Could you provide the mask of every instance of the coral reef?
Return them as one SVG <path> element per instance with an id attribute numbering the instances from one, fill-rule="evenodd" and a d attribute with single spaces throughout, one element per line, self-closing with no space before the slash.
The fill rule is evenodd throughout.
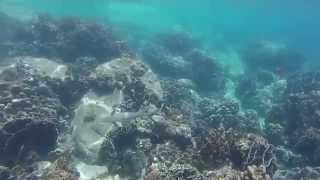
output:
<path id="1" fill-rule="evenodd" d="M 169 51 L 160 45 L 156 44 L 151 44 L 142 49 L 142 54 L 143 58 L 146 62 L 150 64 L 154 71 L 163 76 L 182 78 L 187 78 L 191 77 L 192 71 L 192 64 L 188 61 L 182 56 L 176 56 L 172 55 Z"/>
<path id="2" fill-rule="evenodd" d="M 305 73 L 305 74 L 293 76 L 288 79 L 288 84 L 285 93 L 282 98 L 282 101 L 272 110 L 267 119 L 267 134 L 271 141 L 275 143 L 281 143 L 292 148 L 306 157 L 310 165 L 319 165 L 318 151 L 319 147 L 319 131 L 320 125 L 318 120 L 319 102 L 319 73 Z M 279 142 L 280 139 L 284 139 L 283 140 Z"/>
<path id="3" fill-rule="evenodd" d="M 226 166 L 214 171 L 209 171 L 207 177 L 209 177 L 211 179 L 217 179 L 236 180 L 248 179 L 253 180 L 270 180 L 272 179 L 265 171 L 262 167 L 253 166 L 249 166 L 248 169 L 248 170 L 243 171 L 235 170 L 228 166 Z"/>
<path id="4" fill-rule="evenodd" d="M 71 18 L 54 19 L 45 15 L 39 16 L 30 21 L 21 22 L 0 13 L 0 24 L 3 29 L 0 38 L 0 179 L 130 179 L 186 179 L 194 180 L 217 179 L 259 180 L 284 179 L 317 179 L 319 175 L 320 157 L 319 153 L 320 147 L 320 73 L 306 73 L 289 76 L 301 69 L 305 60 L 300 54 L 287 47 L 265 42 L 251 46 L 243 52 L 242 58 L 246 68 L 244 75 L 231 75 L 226 68 L 208 54 L 197 40 L 190 34 L 183 32 L 160 33 L 139 47 L 142 59 L 130 52 L 125 41 L 121 41 L 116 37 L 112 28 L 88 21 Z M 227 83 L 235 84 L 230 88 Z"/>
<path id="5" fill-rule="evenodd" d="M 277 104 L 281 101 L 281 98 L 284 93 L 287 84 L 286 80 L 282 79 L 278 80 L 274 79 L 270 82 L 267 83 L 259 81 L 259 79 L 250 77 L 241 77 L 238 81 L 237 88 L 236 86 L 235 93 L 236 97 L 240 100 L 242 109 L 256 110 L 259 116 L 265 118 L 271 109 Z"/>
<path id="6" fill-rule="evenodd" d="M 196 86 L 196 89 L 200 92 L 207 93 L 211 93 L 215 92 L 216 94 L 223 93 L 225 89 L 226 77 L 224 68 L 214 59 L 210 57 L 204 52 L 197 48 L 196 42 L 190 37 L 184 33 L 174 34 L 167 33 L 166 35 L 162 34 L 152 43 L 145 46 L 142 50 L 142 55 L 144 60 L 149 63 L 153 70 L 161 75 L 176 79 L 183 78 L 187 78 L 192 80 Z"/>
<path id="7" fill-rule="evenodd" d="M 155 39 L 154 41 L 158 44 L 159 44 L 168 50 L 171 54 L 176 55 L 182 55 L 186 54 L 195 48 L 197 48 L 199 47 L 199 43 L 194 39 L 190 33 L 181 31 L 180 32 L 176 32 L 164 33 L 156 35 Z"/>
<path id="8" fill-rule="evenodd" d="M 223 129 L 212 129 L 207 133 L 198 137 L 196 137 L 195 144 L 196 149 L 195 150 L 194 160 L 197 165 L 201 169 L 215 169 L 220 167 L 226 164 L 230 164 L 232 160 L 231 159 L 232 153 L 235 148 L 236 141 L 238 141 L 241 136 L 231 130 L 226 131 Z"/>
<path id="9" fill-rule="evenodd" d="M 191 79 L 177 79 L 179 80 L 172 79 L 166 79 L 161 82 L 164 91 L 164 95 L 163 102 L 165 105 L 162 109 L 168 114 L 166 115 L 170 116 L 170 114 L 177 114 L 177 112 L 179 112 L 184 116 L 180 118 L 191 120 L 198 112 L 197 104 L 201 101 L 201 97 L 200 96 L 195 90 L 195 86 Z"/>
<path id="10" fill-rule="evenodd" d="M 204 178 L 199 171 L 190 165 L 188 164 L 174 164 L 169 168 L 160 164 L 156 165 L 153 166 L 149 173 L 143 178 L 147 180 L 173 179 L 177 179 L 196 180 L 203 180 Z"/>
<path id="11" fill-rule="evenodd" d="M 274 179 L 277 180 L 294 179 L 292 180 L 307 179 L 318 179 L 320 175 L 319 172 L 320 174 L 319 169 L 320 171 L 319 167 L 314 168 L 307 166 L 308 167 L 299 168 L 295 168 L 288 170 L 278 171 L 276 175 L 275 173 Z"/>
<path id="12" fill-rule="evenodd" d="M 111 173 L 115 174 L 119 174 L 123 176 L 136 177 L 140 177 L 143 169 L 144 169 L 152 164 L 159 163 L 168 163 L 167 166 L 171 165 L 181 153 L 183 153 L 182 149 L 186 149 L 186 146 L 191 146 L 191 130 L 184 126 L 179 126 L 173 122 L 167 122 L 159 117 L 154 117 L 150 119 L 141 119 L 136 122 L 132 122 L 128 124 L 123 124 L 123 126 L 114 128 L 107 134 L 102 144 L 97 158 L 98 164 L 107 166 Z M 181 161 L 185 160 L 181 157 Z"/>
<path id="13" fill-rule="evenodd" d="M 273 145 L 269 144 L 263 137 L 251 134 L 245 136 L 231 129 L 226 130 L 219 128 L 221 129 L 213 129 L 209 130 L 208 134 L 204 136 L 196 137 L 196 153 L 193 157 L 197 157 L 195 163 L 201 162 L 198 167 L 202 169 L 212 170 L 212 168 L 217 169 L 226 165 L 231 164 L 236 168 L 243 170 L 247 169 L 251 166 L 256 166 L 264 169 L 265 173 L 272 177 L 272 176 L 276 169 L 277 165 L 275 164 L 276 158 Z"/>
<path id="14" fill-rule="evenodd" d="M 273 146 L 267 143 L 266 140 L 261 137 L 255 136 L 246 137 L 232 130 L 216 129 L 211 129 L 208 133 L 196 136 L 194 140 L 194 145 L 189 149 L 184 150 L 177 148 L 173 143 L 165 143 L 167 144 L 157 146 L 153 151 L 153 160 L 148 168 L 144 179 L 180 179 L 219 179 L 247 179 L 256 180 L 261 179 L 270 180 L 276 170 L 275 157 L 273 150 Z"/>
<path id="15" fill-rule="evenodd" d="M 106 165 L 111 173 L 120 174 L 126 176 L 139 177 L 145 162 L 144 162 L 146 158 L 143 153 L 137 146 L 139 145 L 137 141 L 137 135 L 138 133 L 137 128 L 132 125 L 128 125 L 126 126 L 117 128 L 106 135 L 106 138 L 101 146 L 97 160 L 98 160 L 98 164 L 102 164 Z"/>
<path id="16" fill-rule="evenodd" d="M 278 76 L 286 76 L 294 73 L 301 69 L 304 62 L 306 62 L 305 58 L 298 52 L 297 52 L 283 44 L 272 42 L 263 41 L 261 42 L 255 43 L 251 45 L 242 52 L 242 59 L 245 65 L 247 74 L 252 74 L 254 75 L 261 71 L 271 72 Z"/>
<path id="17" fill-rule="evenodd" d="M 207 93 L 210 92 L 214 92 L 217 94 L 223 94 L 225 90 L 226 79 L 226 75 L 225 71 L 221 65 L 214 59 L 206 55 L 203 51 L 195 49 L 195 50 L 191 51 L 185 58 L 191 62 L 192 62 L 192 67 L 194 67 L 192 73 L 192 79 L 196 85 L 197 89 L 201 92 Z"/>
<path id="18" fill-rule="evenodd" d="M 45 15 L 41 15 L 30 22 L 27 22 L 13 30 L 15 33 L 12 38 L 7 40 L 12 44 L 9 55 L 23 55 L 42 56 L 51 58 L 56 57 L 63 59 L 66 62 L 73 62 L 80 57 L 95 57 L 100 62 L 108 61 L 112 58 L 119 57 L 124 52 L 129 52 L 126 43 L 116 38 L 111 29 L 95 23 L 81 21 L 75 18 L 62 18 L 61 20 L 57 20 Z"/>
<path id="19" fill-rule="evenodd" d="M 230 128 L 236 129 L 242 132 L 252 132 L 259 133 L 261 130 L 258 117 L 254 111 L 240 112 L 240 108 L 238 103 L 234 101 L 230 100 L 225 100 L 215 101 L 211 99 L 207 98 L 203 98 L 198 105 L 201 113 L 198 114 L 198 118 L 210 127 L 218 128 L 219 127 L 223 127 L 227 129 Z"/>
<path id="20" fill-rule="evenodd" d="M 113 127 L 114 123 L 126 123 L 142 117 L 151 115 L 157 111 L 163 98 L 163 94 L 160 82 L 155 74 L 145 66 L 141 60 L 128 57 L 121 58 L 118 58 L 106 63 L 101 64 L 94 69 L 90 74 L 87 82 L 92 85 L 89 91 L 86 92 L 79 100 L 80 102 L 75 106 L 74 115 L 72 121 L 74 141 L 75 145 L 77 146 L 78 156 L 83 159 L 87 159 L 95 160 L 98 154 L 102 142 L 106 133 Z"/>
<path id="21" fill-rule="evenodd" d="M 94 81 L 98 81 L 102 79 L 106 79 L 109 81 L 106 83 L 113 85 L 114 87 L 123 91 L 125 104 L 127 106 L 132 106 L 130 107 L 126 107 L 126 110 L 137 111 L 144 103 L 148 103 L 158 104 L 163 97 L 163 91 L 157 76 L 149 69 L 146 66 L 141 60 L 128 57 L 124 57 L 122 58 L 117 58 L 110 62 L 101 65 L 96 68 L 94 72 L 90 75 L 91 79 L 97 79 Z M 136 104 L 130 104 L 134 102 Z"/>
<path id="22" fill-rule="evenodd" d="M 41 175 L 43 179 L 58 180 L 65 180 L 63 179 L 70 180 L 78 180 L 79 178 L 79 174 L 71 167 L 69 162 L 71 159 L 71 157 L 65 156 L 61 156 L 50 165 L 50 166 L 43 175 Z"/>
<path id="23" fill-rule="evenodd" d="M 32 70 L 25 64 L 21 62 L 10 68 L 3 71 L 0 76 L 1 80 L 1 97 L 0 101 L 1 107 L 1 111 L 0 115 L 1 121 L 1 161 L 10 164 L 19 162 L 30 161 L 35 154 L 40 155 L 44 155 L 54 148 L 58 134 L 57 128 L 62 125 L 64 114 L 66 116 L 65 109 L 57 97 L 48 87 L 44 82 L 39 79 L 36 75 L 32 74 Z M 17 79 L 8 80 L 8 74 L 15 75 L 10 78 L 17 77 Z"/>

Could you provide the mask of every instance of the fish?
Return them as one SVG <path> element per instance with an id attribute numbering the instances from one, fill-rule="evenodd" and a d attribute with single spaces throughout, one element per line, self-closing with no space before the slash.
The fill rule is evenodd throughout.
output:
<path id="1" fill-rule="evenodd" d="M 152 105 L 149 105 L 136 112 L 124 112 L 114 113 L 109 116 L 102 118 L 102 122 L 122 122 L 132 120 L 137 118 L 140 117 L 150 116 L 154 114 L 159 110 L 156 106 Z"/>
<path id="2" fill-rule="evenodd" d="M 159 109 L 153 105 L 150 105 L 137 112 L 125 112 L 113 113 L 110 115 L 98 119 L 90 125 L 90 128 L 96 133 L 101 136 L 104 136 L 106 131 L 106 125 L 111 123 L 112 124 L 116 126 L 121 126 L 122 123 L 129 122 L 136 119 L 137 118 L 143 117 L 147 117 L 151 116 L 159 111 Z"/>

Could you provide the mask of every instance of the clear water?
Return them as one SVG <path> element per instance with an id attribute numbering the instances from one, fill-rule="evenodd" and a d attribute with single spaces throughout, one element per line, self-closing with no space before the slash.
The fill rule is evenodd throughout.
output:
<path id="1" fill-rule="evenodd" d="M 187 95 L 183 94 L 182 96 L 190 96 L 190 104 L 191 108 L 183 111 L 191 111 L 190 119 L 193 120 L 193 108 L 197 110 L 202 108 L 199 104 L 201 98 L 212 98 L 213 102 L 218 103 L 222 98 L 236 100 L 239 104 L 239 114 L 243 115 L 244 111 L 253 109 L 257 111 L 257 117 L 251 118 L 257 121 L 259 132 L 265 133 L 269 131 L 267 115 L 269 110 L 279 105 L 286 104 L 281 101 L 287 85 L 286 75 L 291 75 L 295 73 L 295 64 L 290 63 L 292 59 L 296 60 L 297 67 L 301 68 L 299 62 L 299 52 L 307 59 L 307 63 L 303 64 L 303 68 L 299 69 L 299 73 L 304 71 L 314 70 L 319 71 L 320 65 L 320 48 L 319 44 L 320 40 L 320 13 L 319 9 L 320 3 L 315 0 L 206 0 L 0 0 L 0 11 L 19 19 L 24 20 L 29 20 L 40 14 L 48 14 L 57 19 L 62 17 L 73 16 L 91 20 L 108 25 L 114 29 L 121 39 L 127 40 L 131 50 L 139 56 L 143 56 L 142 49 L 147 47 L 146 44 L 154 41 L 154 37 L 160 33 L 180 31 L 190 33 L 194 39 L 200 42 L 202 47 L 198 48 L 205 52 L 203 57 L 197 53 L 199 51 L 192 51 L 186 56 L 187 53 L 176 54 L 169 51 L 158 51 L 161 52 L 170 52 L 168 57 L 159 55 L 169 64 L 162 69 L 161 63 L 156 63 L 156 68 L 152 67 L 152 63 L 146 61 L 153 69 L 161 77 L 161 71 L 166 71 L 171 68 L 175 68 L 170 76 L 171 71 L 168 70 L 169 77 L 178 81 L 173 81 L 177 87 L 183 89 L 185 85 L 187 90 Z M 81 126 L 73 135 L 71 139 L 77 142 L 78 133 L 82 135 L 79 139 L 84 138 L 86 141 L 80 151 L 92 148 L 86 144 L 94 144 L 94 150 L 99 150 L 103 135 L 99 134 L 97 139 L 97 134 L 92 127 L 82 126 L 83 120 L 90 118 L 96 119 L 101 116 L 104 121 L 106 117 L 112 119 L 115 112 L 114 107 L 122 105 L 122 90 L 116 91 L 111 94 L 100 99 L 90 92 L 76 100 L 81 102 L 75 112 L 80 114 L 75 115 L 76 122 L 69 127 Z M 243 54 L 243 49 L 248 47 L 252 42 L 273 42 L 277 45 L 285 44 L 290 49 L 289 53 L 284 55 L 280 53 L 280 58 L 276 55 L 274 59 L 271 51 L 278 48 L 265 48 L 269 51 L 265 54 L 266 58 L 260 58 L 261 54 L 257 53 L 259 57 L 255 56 L 255 48 L 252 49 L 253 58 L 253 62 L 249 62 L 241 58 Z M 311 86 L 316 86 L 315 90 L 316 96 L 311 96 L 309 104 L 315 100 L 317 107 L 312 109 L 315 105 L 311 104 L 310 117 L 304 117 L 306 114 L 296 119 L 303 118 L 317 119 L 317 137 L 320 137 L 319 122 L 318 120 L 320 112 L 319 97 L 319 79 L 305 78 L 312 81 Z M 74 51 L 79 52 L 89 49 L 89 56 L 95 57 L 95 52 L 99 52 L 99 39 L 96 47 L 95 36 L 90 33 L 84 35 L 84 37 Z M 86 171 L 93 174 L 97 171 L 105 171 L 105 167 L 90 167 L 94 170 L 88 170 L 86 164 L 82 162 L 77 165 L 77 169 L 81 169 L 80 173 Z M 291 117 L 281 117 L 278 123 L 284 126 L 291 123 Z M 120 61 L 119 70 L 127 72 L 127 67 L 132 67 L 129 63 Z M 78 73 L 91 68 L 89 67 L 79 67 L 83 65 L 79 63 L 78 67 L 73 70 Z M 46 67 L 44 73 L 50 70 L 57 63 L 49 64 L 41 63 Z M 182 78 L 179 76 L 173 75 L 177 69 L 182 71 L 186 70 Z M 151 75 L 150 82 L 155 82 L 156 87 L 160 87 L 159 79 L 154 80 L 155 76 Z M 65 70 L 71 64 L 76 62 L 63 57 L 66 65 Z M 224 86 L 219 86 L 220 82 L 226 82 L 226 89 L 223 95 L 218 93 L 221 88 L 224 92 Z M 316 146 L 320 140 L 318 139 L 317 143 L 309 143 L 315 145 L 314 156 L 320 148 L 320 146 Z M 213 59 L 218 61 L 223 65 L 221 69 L 215 63 L 211 63 Z M 297 103 L 301 109 L 309 108 L 308 103 L 306 106 L 302 103 Z M 49 48 L 54 46 L 50 46 L 51 41 L 48 39 L 49 49 L 44 45 L 45 52 L 51 52 Z M 0 55 L 2 46 L 6 49 L 8 44 L 0 41 Z M 131 116 L 138 116 L 145 111 L 132 112 Z M 275 129 L 281 133 L 274 139 L 281 139 L 282 129 Z M 283 131 L 291 135 L 291 126 Z M 288 145 L 289 151 L 292 145 L 283 140 L 283 145 Z M 39 42 L 31 40 L 33 41 L 24 44 L 28 49 L 27 45 Z M 58 38 L 56 38 L 64 44 L 68 44 L 68 37 L 66 42 Z M 180 118 L 185 116 L 179 114 L 176 118 L 180 123 Z M 296 89 L 306 82 L 298 82 Z M 86 58 L 84 58 L 84 66 L 89 65 Z M 190 64 L 185 65 L 181 63 L 177 66 L 177 62 L 185 62 Z M 197 85 L 205 89 L 202 93 L 201 88 L 193 88 Z M 121 99 L 114 104 L 112 99 Z M 95 111 L 94 106 L 103 106 Z M 201 63 L 194 63 L 193 57 Z M 69 92 L 60 97 L 65 97 L 69 96 Z M 302 155 L 307 158 L 309 151 Z M 109 62 L 119 63 L 115 59 Z M 161 46 L 157 47 L 156 51 L 161 50 Z M 72 43 L 77 42 L 73 36 Z M 223 126 L 224 122 L 219 124 L 219 128 Z M 320 163 L 320 158 L 318 158 L 317 167 Z M 67 54 L 73 46 L 66 50 Z M 33 64 L 41 64 L 38 60 Z M 307 142 L 306 149 L 309 150 L 309 145 Z M 46 45 L 47 39 L 43 42 L 40 42 Z M 224 76 L 219 82 L 219 76 Z M 107 69 L 111 67 L 108 66 L 102 66 Z M 45 27 L 44 36 L 47 35 Z M 191 83 L 185 79 L 190 78 Z M 112 116 L 105 116 L 105 114 L 111 114 Z M 57 64 L 57 69 L 62 68 Z M 245 81 L 248 76 L 250 81 Z M 101 82 L 103 89 L 105 84 Z M 215 85 L 218 88 L 210 88 Z M 74 104 L 65 103 L 70 106 Z M 127 112 L 120 115 L 125 116 Z M 91 45 L 86 46 L 86 42 Z M 15 45 L 19 47 L 19 42 Z M 102 46 L 101 51 L 105 51 Z M 226 67 L 230 68 L 230 73 Z M 237 95 L 237 90 L 241 93 Z M 222 102 L 220 107 L 224 107 Z M 231 111 L 234 106 L 230 106 Z M 0 130 L 2 128 L 0 120 Z M 313 124 L 309 125 L 313 129 Z M 86 51 L 83 56 L 88 54 Z M 262 62 L 260 59 L 267 60 Z M 113 47 L 113 44 L 107 47 Z M 271 62 L 265 62 L 271 59 Z M 247 70 L 243 67 L 249 67 Z M 294 72 L 285 72 L 285 70 Z M 306 128 L 299 133 L 304 132 Z M 67 46 L 59 46 L 64 48 Z M 60 55 L 64 55 L 63 51 Z M 182 84 L 178 86 L 178 82 Z M 98 86 L 97 90 L 101 90 Z M 248 107 L 244 107 L 247 103 Z M 215 77 L 218 77 L 215 82 Z M 306 84 L 307 89 L 309 84 Z M 190 69 L 188 65 L 192 66 Z M 309 112 L 305 110 L 304 113 Z"/>
<path id="2" fill-rule="evenodd" d="M 312 59 L 316 59 L 319 57 L 317 43 L 320 39 L 319 33 L 320 25 L 318 21 L 320 14 L 318 10 L 319 2 L 312 0 L 308 1 L 294 0 L 285 0 L 281 1 L 273 0 L 205 0 L 198 1 L 170 0 L 152 0 L 150 1 L 136 0 L 70 0 L 66 1 L 62 0 L 2 0 L 1 5 L 1 9 L 21 18 L 26 18 L 34 13 L 48 13 L 54 16 L 59 17 L 69 15 L 90 18 L 103 22 L 115 24 L 116 27 L 132 36 L 138 37 L 140 40 L 157 32 L 180 30 L 191 32 L 193 36 L 203 40 L 208 49 L 225 48 L 238 48 L 249 41 L 262 40 L 269 40 L 283 42 L 304 52 L 304 54 Z"/>

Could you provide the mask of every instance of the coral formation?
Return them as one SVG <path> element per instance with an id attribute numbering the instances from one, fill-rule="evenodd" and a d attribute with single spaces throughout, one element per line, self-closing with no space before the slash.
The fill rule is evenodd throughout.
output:
<path id="1" fill-rule="evenodd" d="M 202 120 L 205 125 L 206 124 L 211 127 L 218 128 L 218 127 L 231 128 L 236 129 L 242 132 L 252 132 L 259 133 L 261 130 L 258 117 L 254 111 L 240 112 L 240 108 L 238 103 L 234 101 L 230 100 L 222 100 L 218 101 L 218 102 L 208 98 L 203 98 L 198 104 L 200 112 L 202 113 L 198 114 L 200 120 Z"/>
<path id="2" fill-rule="evenodd" d="M 281 98 L 284 93 L 287 84 L 286 80 L 282 79 L 276 80 L 278 79 L 273 79 L 272 81 L 267 83 L 259 81 L 257 78 L 247 77 L 241 77 L 238 81 L 237 88 L 236 86 L 235 93 L 236 97 L 240 100 L 242 108 L 252 110 L 254 109 L 260 116 L 265 118 L 271 109 L 277 104 L 281 101 Z"/>
<path id="3" fill-rule="evenodd" d="M 283 44 L 272 42 L 264 41 L 262 42 L 255 43 L 246 48 L 242 53 L 242 59 L 245 65 L 247 73 L 255 75 L 261 71 L 265 71 L 273 73 L 278 76 L 286 76 L 294 73 L 301 69 L 303 64 L 307 60 L 298 52 L 297 52 Z"/>
<path id="4" fill-rule="evenodd" d="M 190 33 L 181 31 L 179 32 L 172 32 L 164 33 L 157 35 L 156 36 L 154 41 L 158 44 L 159 44 L 168 50 L 171 54 L 176 55 L 182 55 L 186 54 L 195 48 L 199 47 L 199 43 L 194 39 Z"/>
<path id="5" fill-rule="evenodd" d="M 191 77 L 192 71 L 192 67 L 190 62 L 186 60 L 183 56 L 176 56 L 172 55 L 169 51 L 160 45 L 156 44 L 149 44 L 151 45 L 147 45 L 142 51 L 142 54 L 145 61 L 150 64 L 157 73 L 161 75 L 171 77 L 186 78 Z"/>
<path id="6" fill-rule="evenodd" d="M 25 159 L 33 154 L 44 155 L 55 147 L 59 125 L 61 126 L 64 120 L 65 109 L 55 94 L 50 90 L 46 84 L 42 81 L 29 69 L 27 65 L 22 62 L 16 64 L 16 66 L 7 69 L 2 72 L 0 76 L 1 80 L 1 97 L 0 101 L 1 107 L 1 111 L 0 115 L 1 119 L 1 161 L 12 165 L 12 163 L 28 161 L 33 159 Z M 8 80 L 8 73 L 14 75 L 10 78 L 17 77 L 17 79 Z"/>
<path id="7" fill-rule="evenodd" d="M 198 167 L 202 169 L 215 169 L 227 164 L 231 163 L 232 153 L 235 148 L 236 141 L 238 141 L 241 136 L 231 130 L 226 131 L 223 129 L 211 129 L 208 133 L 196 138 L 195 143 L 196 148 L 194 157 L 195 159 L 195 164 L 199 163 Z"/>
<path id="8" fill-rule="evenodd" d="M 216 94 L 222 94 L 225 90 L 226 79 L 226 75 L 225 71 L 221 65 L 214 59 L 205 54 L 203 51 L 196 49 L 192 51 L 187 55 L 186 59 L 192 62 L 192 67 L 194 67 L 192 73 L 192 79 L 196 85 L 197 89 L 201 92 L 207 93 L 208 92 L 216 92 Z"/>
<path id="9" fill-rule="evenodd" d="M 181 78 L 185 78 L 192 79 L 196 86 L 196 89 L 200 92 L 206 93 L 211 92 L 216 92 L 216 94 L 223 93 L 225 89 L 225 85 L 226 81 L 225 72 L 224 68 L 214 59 L 210 57 L 203 52 L 197 48 L 196 42 L 190 36 L 185 33 L 169 33 L 159 35 L 158 39 L 154 40 L 154 43 L 145 45 L 147 46 L 142 49 L 142 55 L 144 60 L 149 63 L 154 70 L 161 75 L 177 79 Z"/>
<path id="10" fill-rule="evenodd" d="M 278 106 L 274 107 L 267 120 L 267 128 L 277 127 L 278 131 L 274 130 L 268 134 L 272 142 L 278 142 L 277 136 L 284 137 L 282 144 L 288 145 L 298 152 L 303 154 L 311 164 L 319 164 L 319 160 L 317 154 L 318 150 L 319 132 L 320 125 L 318 120 L 319 102 L 319 73 L 305 73 L 305 74 L 293 76 L 288 79 L 288 84 L 285 93 L 281 102 Z"/>
<path id="11" fill-rule="evenodd" d="M 264 42 L 250 47 L 241 53 L 246 68 L 244 75 L 231 75 L 226 67 L 222 66 L 219 61 L 211 56 L 191 34 L 183 32 L 160 33 L 138 48 L 138 56 L 130 52 L 125 41 L 118 40 L 112 28 L 97 23 L 71 18 L 55 19 L 45 15 L 36 18 L 30 21 L 19 21 L 0 13 L 0 24 L 3 28 L 0 37 L 0 179 L 120 179 L 185 179 L 194 180 L 217 179 L 259 180 L 284 179 L 317 179 L 319 175 L 320 158 L 319 154 L 320 146 L 320 73 L 306 73 L 289 76 L 301 69 L 305 60 L 300 54 L 287 47 Z"/>
<path id="12" fill-rule="evenodd" d="M 101 62 L 110 60 L 112 58 L 119 57 L 122 53 L 129 52 L 126 43 L 116 38 L 111 29 L 95 23 L 81 21 L 75 18 L 64 18 L 60 20 L 57 20 L 45 15 L 41 15 L 36 18 L 30 23 L 24 24 L 13 29 L 14 34 L 12 38 L 7 40 L 12 44 L 9 55 L 26 55 L 50 57 L 57 57 L 62 59 L 66 62 L 73 62 L 80 57 L 94 57 Z"/>

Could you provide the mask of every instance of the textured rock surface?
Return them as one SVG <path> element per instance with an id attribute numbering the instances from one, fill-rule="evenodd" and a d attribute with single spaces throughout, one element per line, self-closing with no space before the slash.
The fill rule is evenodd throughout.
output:
<path id="1" fill-rule="evenodd" d="M 14 163 L 23 163 L 26 161 L 31 161 L 37 156 L 41 156 L 45 155 L 55 147 L 58 134 L 58 128 L 60 128 L 64 121 L 65 109 L 57 97 L 44 82 L 40 80 L 36 74 L 33 74 L 34 70 L 26 64 L 20 62 L 2 72 L 0 76 L 1 91 L 0 105 L 1 141 L 1 161 L 11 165 Z M 7 79 L 10 74 L 11 80 Z"/>

